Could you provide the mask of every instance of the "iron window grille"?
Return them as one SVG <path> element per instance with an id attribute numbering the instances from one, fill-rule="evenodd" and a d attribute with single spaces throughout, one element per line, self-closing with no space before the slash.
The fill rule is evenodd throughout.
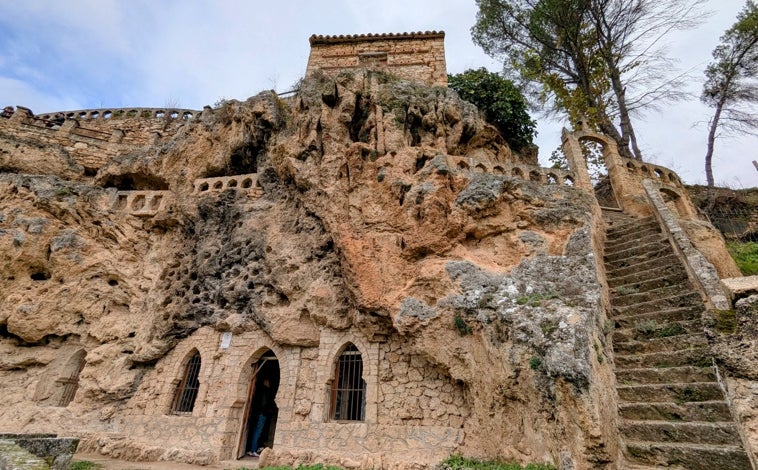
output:
<path id="1" fill-rule="evenodd" d="M 177 385 L 172 406 L 172 412 L 175 414 L 191 414 L 198 394 L 199 386 L 199 373 L 201 365 L 201 358 L 199 352 L 197 350 L 190 358 L 185 368 L 183 378 Z"/>
<path id="2" fill-rule="evenodd" d="M 362 377 L 363 371 L 363 364 L 361 355 L 356 346 L 350 344 L 339 357 L 335 367 L 335 375 L 332 382 L 331 419 L 339 421 L 365 421 L 365 394 L 366 384 Z"/>

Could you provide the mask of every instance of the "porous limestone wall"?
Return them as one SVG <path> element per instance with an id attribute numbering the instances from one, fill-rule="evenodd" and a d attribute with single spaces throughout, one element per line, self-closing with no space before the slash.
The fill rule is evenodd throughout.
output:
<path id="1" fill-rule="evenodd" d="M 342 70 L 361 68 L 384 70 L 401 78 L 430 85 L 447 86 L 447 76 L 444 47 L 444 32 L 429 31 L 395 34 L 372 34 L 328 36 L 314 35 L 310 37 L 311 48 L 306 73 L 309 77 L 316 69 L 329 73 L 338 72 Z"/>

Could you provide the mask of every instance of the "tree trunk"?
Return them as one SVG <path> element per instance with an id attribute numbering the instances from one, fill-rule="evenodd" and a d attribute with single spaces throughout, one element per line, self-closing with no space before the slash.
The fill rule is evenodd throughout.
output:
<path id="1" fill-rule="evenodd" d="M 715 112 L 710 124 L 707 142 L 707 151 L 705 157 L 705 167 L 707 186 L 707 210 L 711 210 L 715 202 L 714 193 L 714 181 L 712 169 L 712 159 L 717 129 L 724 104 L 724 100 L 722 98 L 716 105 Z"/>
<path id="2" fill-rule="evenodd" d="M 625 88 L 622 84 L 620 74 L 615 64 L 607 63 L 610 68 L 611 82 L 617 102 L 619 108 L 620 126 L 623 141 L 626 152 L 632 156 L 631 158 L 642 160 L 642 156 L 637 144 L 636 138 L 625 99 Z M 630 140 L 633 148 L 629 149 Z"/>

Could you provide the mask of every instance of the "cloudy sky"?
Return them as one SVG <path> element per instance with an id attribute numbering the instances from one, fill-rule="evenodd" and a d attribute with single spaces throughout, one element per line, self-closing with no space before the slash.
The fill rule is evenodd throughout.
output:
<path id="1" fill-rule="evenodd" d="M 275 2 L 259 0 L 0 0 L 0 105 L 24 105 L 39 113 L 87 108 L 143 106 L 152 107 L 172 106 L 196 109 L 224 98 L 244 99 L 268 88 L 286 92 L 304 74 L 309 48 L 308 37 L 312 34 L 344 34 L 444 30 L 448 72 L 453 73 L 483 66 L 496 72 L 502 67 L 472 43 L 469 31 L 475 21 L 476 7 L 473 0 L 318 0 L 280 0 Z M 691 90 L 695 95 L 692 99 L 640 118 L 637 134 L 647 159 L 676 170 L 687 183 L 703 183 L 706 124 L 711 112 L 696 99 L 702 83 L 702 72 L 722 32 L 733 23 L 745 0 L 709 0 L 713 15 L 699 28 L 669 37 L 670 56 L 680 59 L 680 69 L 692 71 Z M 758 186 L 758 172 L 750 162 L 758 159 L 758 137 L 721 139 L 717 144 L 714 168 L 717 183 L 739 188 Z M 560 142 L 561 121 L 540 120 L 538 142 L 544 159 Z"/>

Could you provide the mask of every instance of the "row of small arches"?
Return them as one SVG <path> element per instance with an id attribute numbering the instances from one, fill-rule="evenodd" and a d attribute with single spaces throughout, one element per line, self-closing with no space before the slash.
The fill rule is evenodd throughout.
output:
<path id="1" fill-rule="evenodd" d="M 644 176 L 648 176 L 655 177 L 664 182 L 668 182 L 672 184 L 680 186 L 681 183 L 677 176 L 671 171 L 664 168 L 627 160 L 626 165 L 627 170 L 633 174 L 640 174 Z"/>
<path id="2" fill-rule="evenodd" d="M 218 191 L 222 191 L 228 189 L 240 188 L 243 189 L 249 189 L 254 187 L 257 181 L 251 176 L 239 178 L 229 177 L 214 179 L 201 180 L 195 183 L 195 191 L 199 193 L 207 192 L 211 190 Z"/>
<path id="3" fill-rule="evenodd" d="M 574 180 L 572 176 L 543 169 L 537 169 L 535 168 L 531 170 L 517 166 L 513 166 L 509 171 L 505 168 L 499 165 L 493 166 L 491 171 L 484 165 L 480 163 L 476 165 L 472 171 L 470 167 L 465 161 L 459 161 L 457 165 L 459 170 L 464 171 L 469 171 L 507 175 L 516 178 L 546 184 L 553 184 L 570 186 L 574 186 Z"/>
<path id="4" fill-rule="evenodd" d="M 46 114 L 37 117 L 46 120 L 51 120 L 61 116 L 67 119 L 108 119 L 116 117 L 131 118 L 141 117 L 144 118 L 165 118 L 189 120 L 194 119 L 200 115 L 200 111 L 180 109 L 148 108 L 127 108 L 125 109 L 111 109 L 89 110 L 75 111 L 59 113 Z"/>

